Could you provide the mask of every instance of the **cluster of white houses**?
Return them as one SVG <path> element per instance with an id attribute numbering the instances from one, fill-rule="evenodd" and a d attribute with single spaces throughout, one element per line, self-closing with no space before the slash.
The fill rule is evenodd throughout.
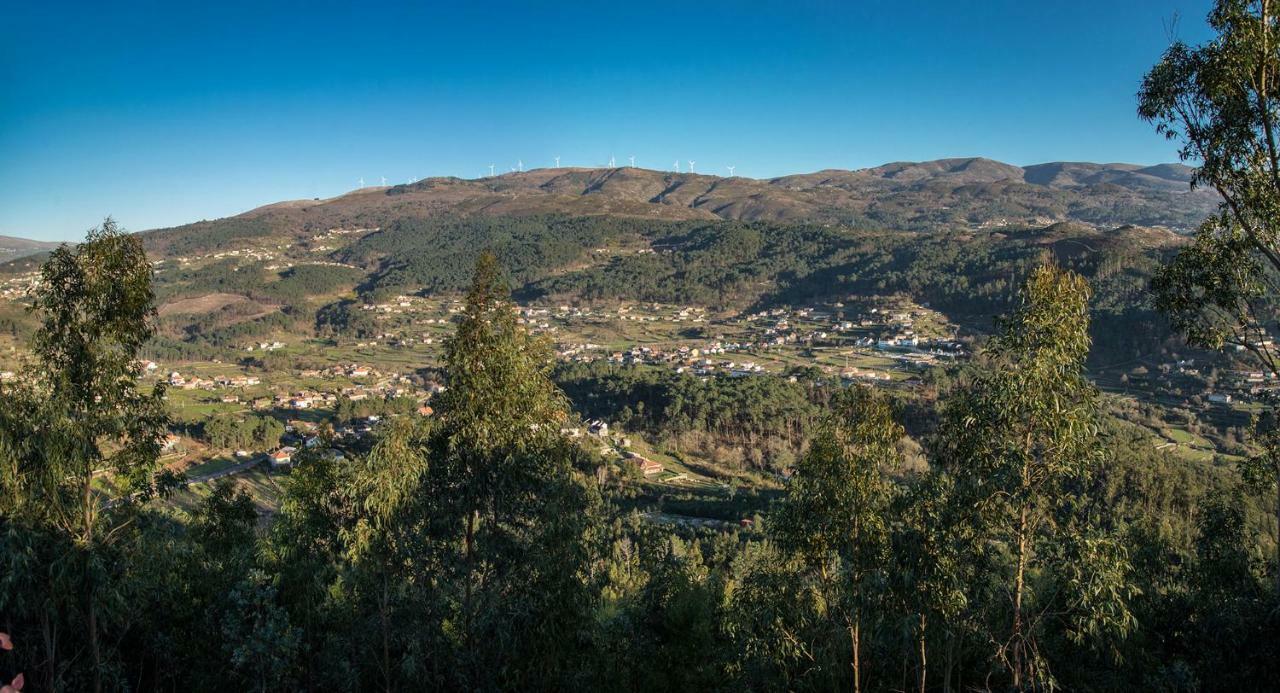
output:
<path id="1" fill-rule="evenodd" d="M 386 377 L 408 382 L 407 378 L 393 374 L 385 374 L 371 366 L 354 363 L 340 364 L 321 369 L 304 369 L 299 372 L 300 376 L 305 378 L 320 377 L 344 377 L 356 379 L 370 378 L 375 379 Z"/>
<path id="2" fill-rule="evenodd" d="M 260 377 L 247 375 L 231 376 L 220 375 L 207 378 L 196 376 L 189 377 L 184 376 L 178 371 L 173 371 L 168 374 L 167 383 L 172 387 L 190 390 L 195 389 L 211 390 L 217 388 L 239 388 L 255 386 L 261 383 Z M 155 370 L 155 362 L 147 362 L 144 368 L 149 371 Z"/>
<path id="3" fill-rule="evenodd" d="M 12 301 L 17 301 L 25 299 L 30 295 L 30 291 L 37 285 L 39 278 L 39 272 L 28 272 L 16 275 L 0 283 L 0 299 Z"/>

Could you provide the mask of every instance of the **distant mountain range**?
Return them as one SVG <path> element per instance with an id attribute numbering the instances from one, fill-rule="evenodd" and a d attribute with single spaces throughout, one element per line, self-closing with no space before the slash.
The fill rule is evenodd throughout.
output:
<path id="1" fill-rule="evenodd" d="M 570 216 L 605 215 L 666 220 L 736 220 L 837 225 L 866 230 L 932 231 L 1045 225 L 1069 221 L 1105 228 L 1133 225 L 1189 232 L 1218 206 L 1215 192 L 1189 187 L 1193 169 L 1177 163 L 1145 166 L 1117 163 L 1056 162 L 1020 167 L 984 158 L 959 158 L 922 162 L 898 162 L 861 170 L 829 170 L 764 179 L 670 172 L 636 168 L 546 168 L 476 179 L 437 177 L 403 185 L 361 188 L 333 198 L 277 202 L 231 217 L 143 233 L 152 252 L 214 250 L 225 240 L 272 235 L 301 236 L 334 227 L 378 227 L 406 218 L 564 214 Z M 0 238 L 0 261 L 20 257 L 55 244 Z"/>
<path id="2" fill-rule="evenodd" d="M 1010 303 L 1018 278 L 1047 257 L 1082 273 L 1095 287 L 1095 354 L 1118 361 L 1157 349 L 1170 337 L 1167 327 L 1151 309 L 1147 289 L 1151 272 L 1187 239 L 1185 235 L 1218 207 L 1215 193 L 1190 189 L 1191 168 L 1171 164 L 1151 166 L 1062 162 L 1020 167 L 980 158 L 890 164 L 856 171 L 830 170 L 763 180 L 636 169 L 540 169 L 480 179 L 432 178 L 411 184 L 360 189 L 329 199 L 280 202 L 226 218 L 140 233 L 150 256 L 159 263 L 156 290 L 167 346 L 174 353 L 223 357 L 216 349 L 272 334 L 377 335 L 360 306 L 406 293 L 450 293 L 466 286 L 475 257 L 485 248 L 499 255 L 521 299 L 658 302 L 734 310 L 906 295 L 969 329 L 984 330 Z M 33 254 L 0 264 L 0 275 L 34 271 L 43 257 Z"/>
<path id="3" fill-rule="evenodd" d="M 32 240 L 8 236 L 0 235 L 0 262 L 6 261 L 42 252 L 57 247 L 58 243 Z"/>
<path id="4" fill-rule="evenodd" d="M 282 202 L 246 212 L 241 218 L 276 217 L 298 223 L 323 225 L 358 218 L 379 224 L 393 217 L 456 214 L 518 215 L 556 213 L 575 215 L 606 214 L 680 220 L 686 219 L 811 222 L 884 230 L 930 230 L 1000 225 L 1042 225 L 1068 220 L 1108 227 L 1131 224 L 1189 231 L 1218 205 L 1216 192 L 1190 189 L 1192 169 L 1176 163 L 1152 166 L 1059 162 L 1020 167 L 982 158 L 964 158 L 915 163 L 899 162 L 862 170 L 830 170 L 765 179 L 668 172 L 628 167 L 605 169 L 567 168 L 538 169 L 478 179 L 432 178 L 406 185 L 364 188 L 331 199 Z"/>

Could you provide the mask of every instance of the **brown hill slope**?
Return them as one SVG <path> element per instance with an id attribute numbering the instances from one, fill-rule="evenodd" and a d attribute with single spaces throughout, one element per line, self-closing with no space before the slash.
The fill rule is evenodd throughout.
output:
<path id="1" fill-rule="evenodd" d="M 666 220 L 736 220 L 836 224 L 871 230 L 929 231 L 1077 222 L 1102 227 L 1129 225 L 1190 230 L 1217 206 L 1214 193 L 1189 189 L 1190 168 L 1172 164 L 1144 168 L 1129 164 L 1051 163 L 1022 168 L 980 157 L 916 163 L 899 162 L 862 170 L 830 170 L 765 179 L 668 172 L 637 168 L 550 168 L 477 179 L 438 177 L 404 185 L 366 188 L 325 200 L 283 202 L 265 206 L 230 218 L 147 233 L 147 243 L 153 251 L 219 248 L 224 240 L 292 233 L 299 236 L 331 228 L 373 228 L 401 219 L 448 216 L 605 215 Z"/>
<path id="2" fill-rule="evenodd" d="M 34 240 L 9 236 L 0 235 L 0 262 L 6 261 L 47 251 L 57 247 L 58 243 Z"/>

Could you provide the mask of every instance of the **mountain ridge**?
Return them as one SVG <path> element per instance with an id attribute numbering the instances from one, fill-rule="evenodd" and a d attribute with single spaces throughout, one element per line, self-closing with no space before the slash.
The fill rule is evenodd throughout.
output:
<path id="1" fill-rule="evenodd" d="M 1052 162 L 1021 167 L 977 156 L 921 162 L 894 162 L 863 169 L 832 169 L 760 179 L 636 168 L 542 168 L 472 179 L 444 175 L 402 185 L 356 189 L 328 199 L 279 201 L 234 216 L 246 220 L 275 214 L 304 223 L 362 215 L 371 219 L 449 213 L 461 215 L 600 214 L 680 220 L 717 220 L 807 222 L 902 230 L 931 230 L 948 224 L 955 227 L 1076 221 L 1101 226 L 1165 226 L 1185 233 L 1216 208 L 1218 198 L 1214 193 L 1189 187 L 1193 169 L 1180 164 L 1137 165 L 1120 163 Z"/>
<path id="2" fill-rule="evenodd" d="M 44 252 L 57 247 L 60 242 L 44 241 L 4 235 L 0 235 L 0 262 L 3 262 Z"/>
<path id="3" fill-rule="evenodd" d="M 1131 226 L 1168 228 L 1186 234 L 1216 209 L 1219 199 L 1213 191 L 1191 189 L 1192 168 L 1174 163 L 1150 165 L 1058 161 L 1021 167 L 982 157 L 961 157 L 919 162 L 892 162 L 863 169 L 830 169 L 758 179 L 627 167 L 605 168 L 580 167 L 540 168 L 472 179 L 441 175 L 406 184 L 360 188 L 328 198 L 277 201 L 223 218 L 139 232 L 150 252 L 161 255 L 186 248 L 215 250 L 239 238 L 263 237 L 302 238 L 334 228 L 378 228 L 405 218 L 556 215 L 625 217 L 671 221 L 751 221 L 832 225 L 868 230 L 925 231 L 1048 225 L 1064 221 L 1104 228 Z"/>

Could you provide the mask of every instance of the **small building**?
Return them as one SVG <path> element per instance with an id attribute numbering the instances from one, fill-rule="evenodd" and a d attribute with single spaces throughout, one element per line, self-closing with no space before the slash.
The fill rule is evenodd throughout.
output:
<path id="1" fill-rule="evenodd" d="M 181 438 L 175 434 L 169 433 L 159 440 L 161 453 L 167 453 L 176 451 L 181 441 Z"/>
<path id="2" fill-rule="evenodd" d="M 296 448 L 289 446 L 285 446 L 271 453 L 269 457 L 272 467 L 277 469 L 292 466 L 292 455 L 296 452 Z"/>
<path id="3" fill-rule="evenodd" d="M 630 451 L 627 455 L 629 462 L 635 466 L 646 477 L 655 475 L 661 473 L 664 469 L 661 463 Z"/>

